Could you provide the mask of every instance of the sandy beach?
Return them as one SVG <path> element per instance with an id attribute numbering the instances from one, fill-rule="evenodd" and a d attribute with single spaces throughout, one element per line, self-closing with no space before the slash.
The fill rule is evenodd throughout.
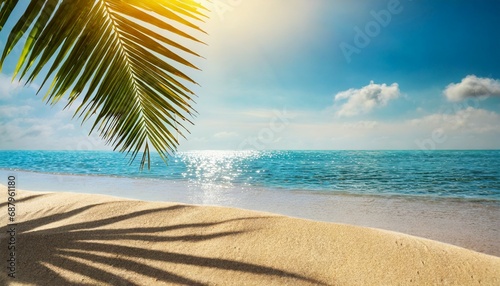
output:
<path id="1" fill-rule="evenodd" d="M 424 285 L 440 284 L 461 285 L 498 285 L 500 281 L 500 258 L 439 242 L 395 232 L 343 224 L 318 222 L 241 209 L 119 199 L 111 196 L 65 193 L 50 193 L 19 191 L 17 197 L 16 254 L 16 279 L 9 278 L 5 273 L 0 278 L 3 285 L 266 285 Z M 2 216 L 2 247 L 7 247 L 8 232 L 6 217 Z M 2 201 L 6 203 L 6 187 L 2 185 Z M 2 251 L 2 261 L 7 261 L 8 252 Z"/>

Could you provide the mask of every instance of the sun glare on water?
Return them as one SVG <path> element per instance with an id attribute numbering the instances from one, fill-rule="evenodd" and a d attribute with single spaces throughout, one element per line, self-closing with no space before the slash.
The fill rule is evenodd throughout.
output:
<path id="1" fill-rule="evenodd" d="M 224 184 L 231 185 L 241 174 L 245 165 L 248 160 L 258 159 L 261 154 L 257 151 L 194 151 L 181 153 L 179 154 L 180 158 L 186 165 L 186 172 L 181 175 L 186 178 L 198 178 L 199 183 L 207 184 L 205 183 L 213 184 L 216 182 Z"/>

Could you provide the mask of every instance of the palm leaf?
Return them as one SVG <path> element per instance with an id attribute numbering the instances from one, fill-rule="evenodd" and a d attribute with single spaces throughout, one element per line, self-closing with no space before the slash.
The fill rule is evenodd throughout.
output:
<path id="1" fill-rule="evenodd" d="M 165 162 L 170 153 L 176 150 L 179 143 L 176 134 L 183 136 L 187 130 L 183 123 L 193 123 L 188 119 L 193 116 L 192 98 L 195 94 L 186 86 L 197 83 L 182 71 L 182 66 L 197 69 L 184 56 L 189 55 L 200 56 L 179 42 L 179 38 L 200 42 L 193 34 L 202 31 L 195 23 L 203 20 L 206 10 L 202 5 L 193 0 L 31 0 L 22 15 L 11 30 L 0 59 L 0 68 L 17 43 L 24 38 L 24 47 L 14 73 L 15 77 L 31 82 L 41 74 L 43 78 L 42 87 L 50 83 L 44 98 L 48 103 L 55 104 L 66 95 L 70 98 L 67 107 L 81 98 L 81 103 L 74 114 L 84 122 L 93 118 L 92 132 L 96 132 L 117 150 L 130 154 L 132 162 L 142 150 L 141 169 L 147 164 L 150 169 L 150 147 L 154 148 Z M 0 0 L 0 31 L 18 4 L 18 0 Z M 170 40 L 165 34 L 171 35 Z"/>

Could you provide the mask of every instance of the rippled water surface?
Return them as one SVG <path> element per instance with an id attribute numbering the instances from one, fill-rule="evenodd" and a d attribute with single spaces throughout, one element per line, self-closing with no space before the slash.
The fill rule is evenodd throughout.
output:
<path id="1" fill-rule="evenodd" d="M 139 171 L 138 163 L 128 164 L 128 160 L 118 153 L 103 151 L 0 151 L 0 168 L 7 170 L 18 170 L 48 173 L 86 175 L 95 175 L 162 180 L 184 181 L 196 185 L 213 185 L 221 187 L 235 187 L 239 186 L 269 188 L 285 191 L 335 192 L 353 194 L 400 195 L 500 200 L 500 151 L 490 151 L 196 151 L 179 153 L 169 159 L 167 167 L 158 156 L 154 156 L 151 170 Z"/>

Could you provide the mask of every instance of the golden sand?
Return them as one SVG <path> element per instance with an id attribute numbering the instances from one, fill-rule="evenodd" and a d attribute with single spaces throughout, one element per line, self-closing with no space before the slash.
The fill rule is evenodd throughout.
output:
<path id="1" fill-rule="evenodd" d="M 429 285 L 439 284 L 462 285 L 500 285 L 500 258 L 442 243 L 399 233 L 349 225 L 317 222 L 239 209 L 129 200 L 99 195 L 64 193 L 43 193 L 20 191 L 17 196 L 16 257 L 16 278 L 7 277 L 6 251 L 8 232 L 6 216 L 2 216 L 1 242 L 3 267 L 0 282 L 4 285 L 243 285 Z M 2 186 L 1 202 L 6 202 L 6 187 Z M 6 203 L 1 203 L 2 209 L 6 209 Z"/>

